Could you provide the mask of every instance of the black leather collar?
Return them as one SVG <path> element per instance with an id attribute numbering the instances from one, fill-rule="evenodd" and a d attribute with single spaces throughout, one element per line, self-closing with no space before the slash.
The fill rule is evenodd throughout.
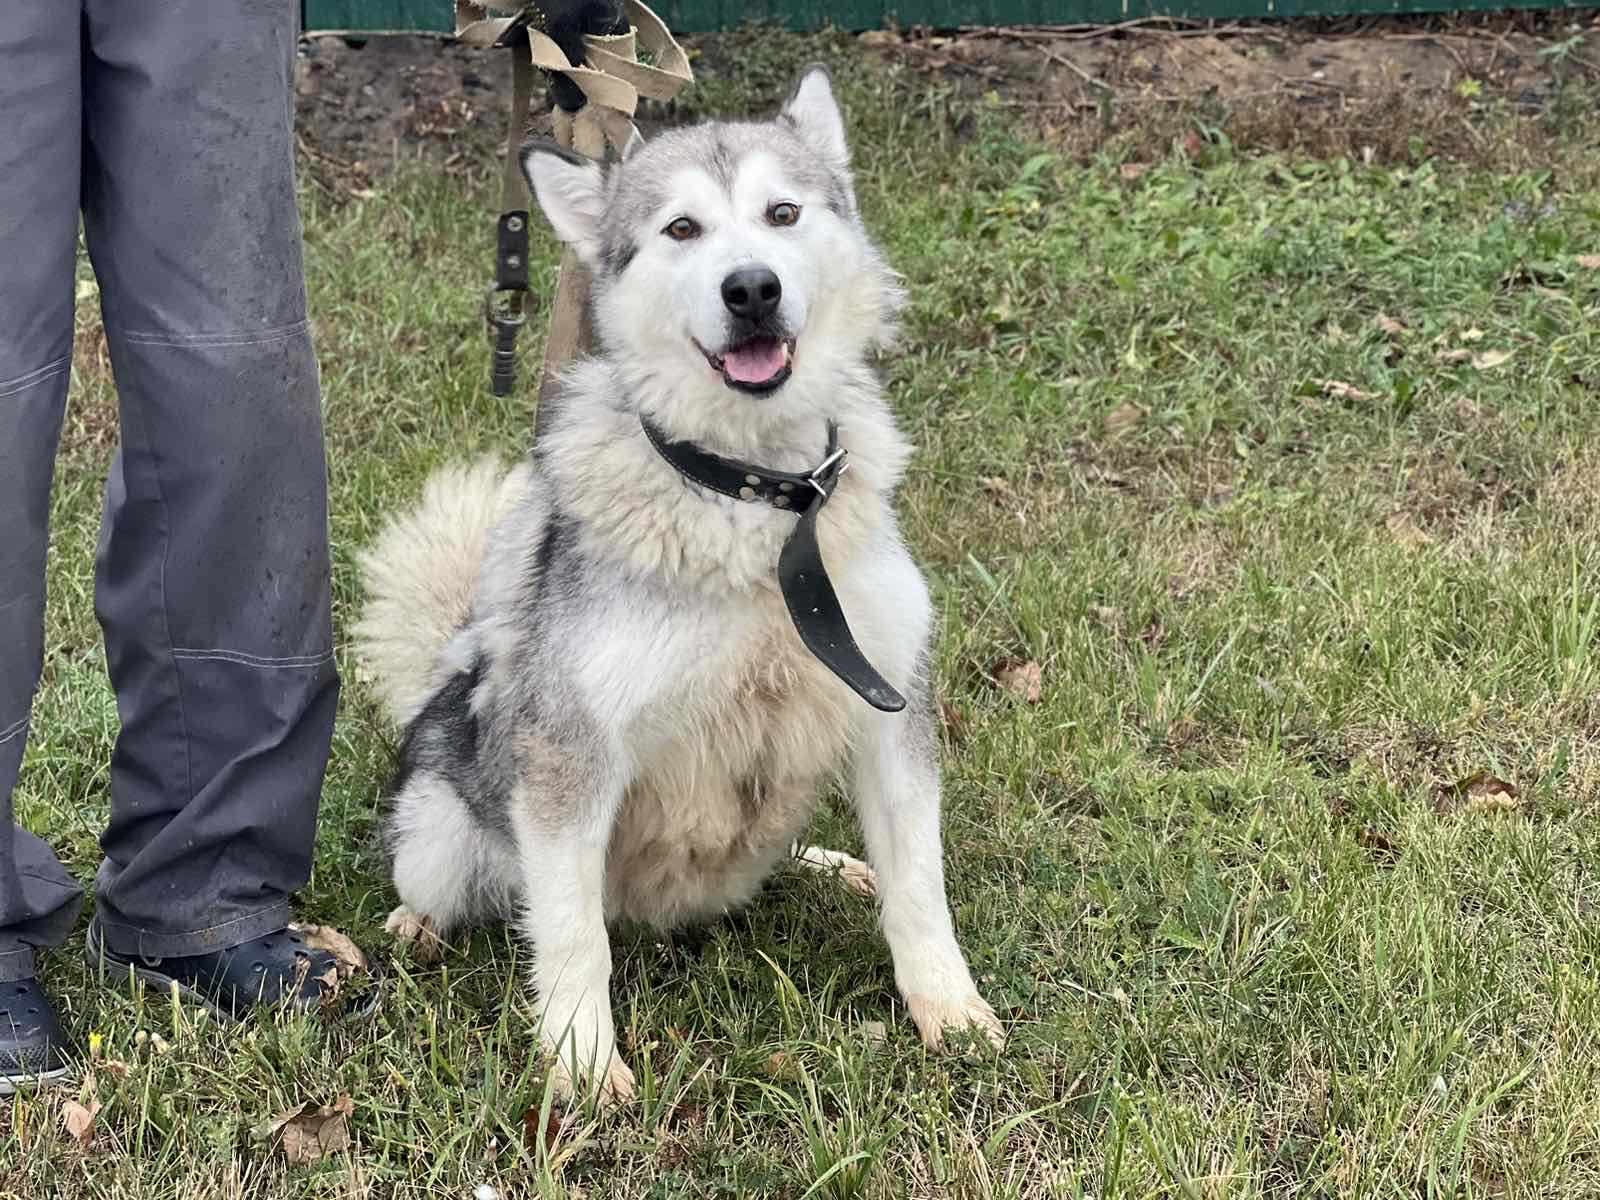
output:
<path id="1" fill-rule="evenodd" d="M 818 515 L 831 497 L 847 464 L 847 452 L 838 445 L 838 424 L 828 422 L 828 443 L 823 459 L 809 472 L 795 473 L 772 470 L 715 455 L 689 442 L 673 441 L 642 413 L 640 423 L 653 448 L 687 480 L 731 498 L 794 512 L 799 519 L 783 545 L 777 566 L 780 589 L 797 632 L 809 650 L 862 698 L 879 711 L 897 712 L 905 707 L 905 698 L 874 669 L 856 645 L 821 557 L 816 530 Z"/>

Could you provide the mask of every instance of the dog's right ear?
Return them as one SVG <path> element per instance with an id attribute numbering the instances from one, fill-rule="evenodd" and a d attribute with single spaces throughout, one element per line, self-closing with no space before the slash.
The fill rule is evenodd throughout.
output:
<path id="1" fill-rule="evenodd" d="M 548 139 L 531 139 L 521 149 L 521 164 L 529 186 L 559 239 L 571 247 L 586 261 L 592 263 L 597 256 L 600 228 L 606 205 L 605 181 L 601 165 Z"/>

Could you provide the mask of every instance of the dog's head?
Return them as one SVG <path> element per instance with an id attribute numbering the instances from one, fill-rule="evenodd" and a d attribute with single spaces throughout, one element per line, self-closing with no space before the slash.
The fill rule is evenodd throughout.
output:
<path id="1" fill-rule="evenodd" d="M 558 236 L 576 251 L 592 273 L 592 302 L 597 334 L 607 355 L 678 399 L 716 399 L 718 408 L 759 404 L 823 406 L 841 374 L 890 337 L 901 294 L 864 230 L 856 206 L 843 121 L 824 68 L 808 68 L 776 118 L 764 123 L 710 123 L 634 141 L 621 161 L 605 168 L 544 141 L 529 142 L 522 155 L 529 184 Z"/>

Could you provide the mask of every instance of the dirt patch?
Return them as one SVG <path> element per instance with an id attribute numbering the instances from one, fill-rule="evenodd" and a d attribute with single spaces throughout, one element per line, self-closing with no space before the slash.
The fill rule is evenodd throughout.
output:
<path id="1" fill-rule="evenodd" d="M 1140 23 L 1116 29 L 992 29 L 950 34 L 880 32 L 861 35 L 873 53 L 932 84 L 943 81 L 971 100 L 1015 112 L 1019 123 L 1069 150 L 1091 155 L 1121 141 L 1133 152 L 1161 154 L 1176 141 L 1226 137 L 1240 147 L 1402 160 L 1428 156 L 1491 160 L 1499 150 L 1482 132 L 1493 121 L 1522 119 L 1521 135 L 1548 139 L 1578 132 L 1589 120 L 1600 85 L 1600 48 L 1600 16 L 1524 14 L 1491 19 L 1405 18 L 1190 26 Z"/>
<path id="2" fill-rule="evenodd" d="M 315 185 L 337 196 L 361 190 L 398 167 L 419 162 L 457 175 L 469 186 L 497 177 L 505 144 L 512 86 L 510 56 L 502 51 L 467 47 L 436 36 L 382 36 L 354 44 L 339 36 L 320 36 L 302 42 L 297 71 L 297 134 L 302 154 L 302 169 Z M 541 86 L 534 93 L 535 131 L 547 126 L 548 94 Z M 648 135 L 652 121 L 639 121 Z"/>
<path id="3" fill-rule="evenodd" d="M 484 170 L 504 138 L 510 91 L 510 57 L 421 36 L 374 38 L 356 47 L 335 36 L 310 39 L 302 44 L 297 73 L 297 128 L 304 172 L 313 183 L 336 196 L 370 186 L 374 179 L 407 163 L 421 162 L 472 176 Z"/>
<path id="4" fill-rule="evenodd" d="M 953 68 L 999 88 L 1004 102 L 1050 107 L 1099 106 L 1107 90 L 1120 99 L 1174 103 L 1206 97 L 1233 102 L 1266 96 L 1318 103 L 1373 100 L 1395 90 L 1422 93 L 1454 90 L 1465 99 L 1492 93 L 1528 107 L 1547 104 L 1566 79 L 1586 74 L 1600 78 L 1600 68 L 1573 46 L 1557 54 L 1556 49 L 1582 29 L 1574 23 L 1543 28 L 1507 19 L 1499 25 L 1435 27 L 1395 20 L 1345 32 L 1320 32 L 1314 24 L 1234 25 L 1206 28 L 1139 27 L 1108 32 L 998 29 L 943 36 L 904 37 L 890 33 L 862 35 L 875 49 L 901 57 L 914 70 L 929 73 Z M 1588 25 L 1600 41 L 1600 17 L 1589 17 Z"/>
<path id="5" fill-rule="evenodd" d="M 1185 139 L 1224 136 L 1243 148 L 1297 150 L 1400 159 L 1426 154 L 1488 157 L 1494 152 L 1479 129 L 1490 117 L 1519 114 L 1538 136 L 1557 136 L 1587 124 L 1600 83 L 1600 15 L 1593 12 L 1455 18 L 1437 17 L 1196 25 L 1137 23 L 1112 28 L 982 29 L 951 33 L 880 31 L 835 40 L 917 89 L 950 88 L 963 102 L 1007 109 L 1031 134 L 1087 154 L 1120 142 L 1129 154 L 1160 154 Z M 361 189 L 403 163 L 422 161 L 478 184 L 498 169 L 510 89 L 509 56 L 421 36 L 372 38 L 357 47 L 336 36 L 309 39 L 302 48 L 297 88 L 303 163 L 313 182 L 336 196 Z M 752 41 L 780 36 L 744 31 L 686 39 L 702 81 L 765 69 L 749 51 Z"/>

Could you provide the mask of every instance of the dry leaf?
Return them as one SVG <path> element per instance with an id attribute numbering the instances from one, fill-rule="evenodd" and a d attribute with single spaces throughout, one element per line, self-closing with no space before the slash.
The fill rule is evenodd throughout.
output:
<path id="1" fill-rule="evenodd" d="M 781 1049 L 772 1053 L 763 1065 L 763 1071 L 770 1079 L 783 1079 L 793 1077 L 797 1073 L 789 1052 Z"/>
<path id="2" fill-rule="evenodd" d="M 523 1114 L 522 1119 L 524 1125 L 525 1143 L 530 1151 L 537 1152 L 541 1145 L 547 1155 L 554 1152 L 562 1129 L 562 1119 L 552 1110 L 541 1123 L 539 1107 L 528 1108 Z"/>
<path id="3" fill-rule="evenodd" d="M 1449 365 L 1458 364 L 1470 361 L 1473 357 L 1473 352 L 1468 349 L 1458 349 L 1441 350 L 1435 353 L 1435 360 L 1440 363 Z"/>
<path id="4" fill-rule="evenodd" d="M 1471 356 L 1472 367 L 1481 370 L 1491 369 L 1501 366 L 1513 357 L 1515 351 L 1507 350 L 1492 350 Z"/>
<path id="5" fill-rule="evenodd" d="M 1118 407 L 1107 415 L 1104 422 L 1107 431 L 1115 432 L 1142 424 L 1148 411 L 1140 405 L 1130 403 Z"/>
<path id="6" fill-rule="evenodd" d="M 959 707 L 941 697 L 939 701 L 939 708 L 941 723 L 946 734 L 955 744 L 965 737 L 966 713 Z"/>
<path id="7" fill-rule="evenodd" d="M 1401 848 L 1391 839 L 1380 830 L 1369 824 L 1357 830 L 1354 836 L 1359 846 L 1365 849 L 1376 864 L 1383 867 L 1393 866 L 1401 856 Z"/>
<path id="8" fill-rule="evenodd" d="M 1152 613 L 1149 618 L 1144 628 L 1139 635 L 1139 639 L 1149 652 L 1153 654 L 1159 651 L 1165 643 L 1166 633 L 1163 623 L 1158 613 Z"/>
<path id="9" fill-rule="evenodd" d="M 1587 269 L 1600 270 L 1600 255 L 1578 255 L 1576 261 L 1579 266 Z"/>
<path id="10" fill-rule="evenodd" d="M 290 929 L 300 936 L 309 948 L 325 952 L 333 956 L 333 963 L 316 978 L 321 987 L 322 1002 L 329 1005 L 336 1001 L 345 983 L 358 972 L 367 972 L 369 965 L 363 952 L 351 939 L 333 926 L 312 924 L 291 924 Z M 309 971 L 310 959 L 301 958 L 300 969 Z"/>
<path id="11" fill-rule="evenodd" d="M 998 497 L 1010 495 L 1012 490 L 1007 480 L 998 476 L 980 477 L 978 481 L 980 489 L 990 496 Z"/>
<path id="12" fill-rule="evenodd" d="M 693 1101 L 682 1101 L 672 1114 L 672 1123 L 675 1128 L 696 1129 L 703 1127 L 707 1120 L 707 1114 L 704 1106 Z"/>
<path id="13" fill-rule="evenodd" d="M 1387 335 L 1396 336 L 1402 333 L 1406 328 L 1403 323 L 1385 314 L 1380 313 L 1376 319 L 1376 323 L 1379 329 Z"/>
<path id="14" fill-rule="evenodd" d="M 349 1143 L 347 1122 L 354 1110 L 354 1103 L 348 1095 L 341 1095 L 332 1106 L 322 1106 L 314 1113 L 304 1113 L 290 1120 L 283 1130 L 283 1146 L 286 1157 L 293 1163 L 309 1163 L 346 1150 Z"/>
<path id="15" fill-rule="evenodd" d="M 1470 808 L 1483 809 L 1512 809 L 1518 807 L 1520 795 L 1519 789 L 1513 784 L 1493 776 L 1481 772 L 1455 785 L 1457 794 L 1465 799 Z"/>
<path id="16" fill-rule="evenodd" d="M 1412 515 L 1405 511 L 1396 511 L 1386 521 L 1386 526 L 1398 542 L 1409 548 L 1416 548 L 1431 542 L 1432 538 L 1417 525 Z"/>
<path id="17" fill-rule="evenodd" d="M 881 1021 L 869 1021 L 861 1023 L 860 1028 L 863 1037 L 867 1044 L 878 1045 L 885 1043 L 887 1039 L 887 1028 L 885 1023 Z"/>
<path id="18" fill-rule="evenodd" d="M 1460 336 L 1462 341 L 1473 342 L 1480 340 L 1484 337 L 1484 331 L 1478 328 L 1474 327 L 1466 330 Z"/>
<path id="19" fill-rule="evenodd" d="M 1036 661 L 1018 664 L 1014 663 L 1003 666 L 995 672 L 995 677 L 1000 686 L 1031 704 L 1039 703 L 1042 697 L 1042 669 Z"/>
<path id="20" fill-rule="evenodd" d="M 281 1133 L 282 1148 L 288 1161 L 297 1164 L 312 1163 L 347 1149 L 349 1144 L 347 1122 L 354 1110 L 354 1103 L 348 1095 L 341 1094 L 333 1105 L 324 1105 L 313 1110 L 309 1102 L 282 1113 L 252 1131 L 256 1141 L 266 1141 Z"/>
<path id="21" fill-rule="evenodd" d="M 1323 394 L 1331 398 L 1370 401 L 1379 399 L 1379 394 L 1361 390 L 1345 382 L 1334 380 L 1320 380 L 1319 385 Z"/>
<path id="22" fill-rule="evenodd" d="M 92 1099 L 87 1107 L 77 1101 L 69 1100 L 64 1102 L 62 1108 L 62 1120 L 66 1132 L 76 1140 L 81 1149 L 88 1151 L 93 1140 L 95 1118 L 102 1107 L 98 1101 Z"/>
<path id="23" fill-rule="evenodd" d="M 1131 181 L 1136 180 L 1149 169 L 1147 164 L 1132 162 L 1121 164 L 1119 169 L 1122 180 Z"/>
<path id="24" fill-rule="evenodd" d="M 312 924 L 291 924 L 290 929 L 297 934 L 312 948 L 330 953 L 334 956 L 340 977 L 347 977 L 357 971 L 365 971 L 368 965 L 363 953 L 350 938 L 332 926 Z"/>

